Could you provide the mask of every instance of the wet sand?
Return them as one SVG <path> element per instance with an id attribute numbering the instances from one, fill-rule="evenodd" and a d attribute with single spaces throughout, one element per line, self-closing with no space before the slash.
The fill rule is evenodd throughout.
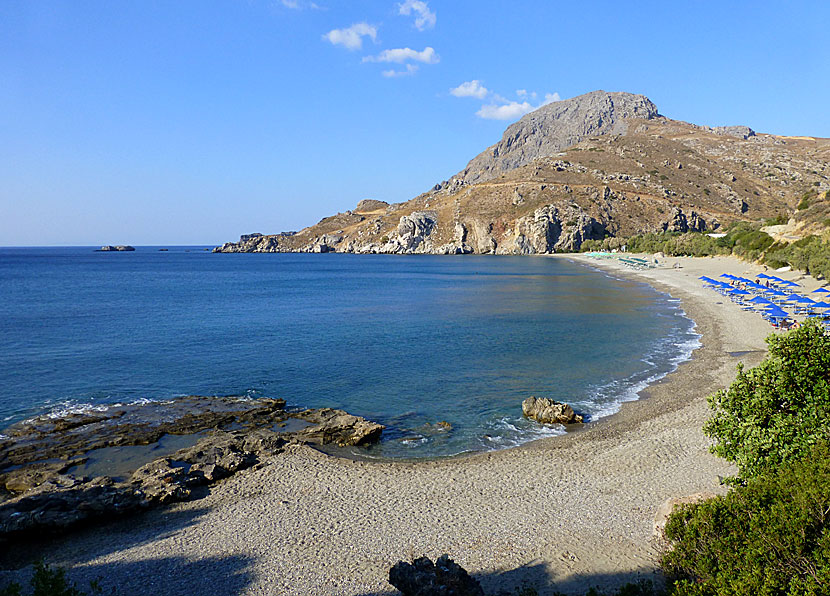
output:
<path id="1" fill-rule="evenodd" d="M 300 446 L 214 486 L 206 497 L 54 540 L 45 551 L 47 561 L 72 568 L 69 576 L 81 583 L 100 576 L 102 587 L 117 586 L 119 593 L 260 594 L 347 595 L 396 593 L 387 582 L 389 567 L 399 560 L 447 553 L 477 578 L 489 594 L 531 585 L 541 594 L 583 592 L 591 585 L 610 586 L 653 574 L 658 547 L 653 537 L 653 519 L 658 506 L 668 499 L 705 491 L 722 492 L 718 477 L 732 473 L 731 467 L 708 453 L 709 440 L 699 430 L 709 414 L 706 396 L 732 382 L 738 361 L 754 366 L 764 357 L 770 326 L 759 315 L 747 312 L 703 286 L 697 276 L 725 273 L 752 276 L 761 269 L 732 258 L 660 259 L 660 267 L 635 273 L 617 262 L 591 260 L 585 256 L 561 255 L 617 275 L 643 280 L 681 300 L 684 310 L 695 322 L 703 345 L 678 370 L 642 392 L 640 401 L 625 403 L 619 413 L 586 426 L 585 430 L 503 451 L 454 459 L 414 463 L 377 463 L 337 458 Z M 807 278 L 808 290 L 819 284 Z"/>

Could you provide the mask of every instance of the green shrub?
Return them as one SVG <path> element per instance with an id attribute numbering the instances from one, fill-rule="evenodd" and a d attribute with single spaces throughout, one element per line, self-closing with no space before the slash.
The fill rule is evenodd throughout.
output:
<path id="1" fill-rule="evenodd" d="M 830 339 L 819 322 L 813 320 L 784 335 L 767 337 L 770 355 L 758 366 L 746 372 L 739 364 L 737 378 L 728 389 L 719 391 L 708 399 L 714 414 L 704 426 L 704 433 L 715 440 L 712 451 L 738 466 L 740 479 L 752 478 L 769 468 L 804 457 L 816 443 L 830 438 Z"/>
<path id="2" fill-rule="evenodd" d="M 86 593 L 78 589 L 75 584 L 67 580 L 64 569 L 59 567 L 54 569 L 41 560 L 34 563 L 34 571 L 30 583 L 32 596 L 86 596 Z M 16 583 L 12 583 L 0 590 L 0 596 L 21 596 L 21 586 Z M 91 594 L 100 594 L 102 590 L 97 582 L 93 581 L 90 584 Z"/>
<path id="3" fill-rule="evenodd" d="M 804 457 L 781 467 L 770 468 L 767 472 L 730 491 L 727 495 L 679 508 L 669 519 L 665 530 L 671 548 L 663 555 L 661 564 L 669 580 L 670 592 L 675 596 L 753 595 L 820 596 L 830 593 L 830 454 L 823 443 L 815 447 Z"/>

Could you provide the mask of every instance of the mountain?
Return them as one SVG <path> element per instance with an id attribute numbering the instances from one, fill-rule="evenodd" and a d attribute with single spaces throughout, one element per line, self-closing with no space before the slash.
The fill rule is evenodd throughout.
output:
<path id="1" fill-rule="evenodd" d="M 315 252 L 468 254 L 530 254 L 577 250 L 585 240 L 658 231 L 712 231 L 736 220 L 789 219 L 808 198 L 813 213 L 824 213 L 830 209 L 819 197 L 830 188 L 830 139 L 757 134 L 747 126 L 707 127 L 665 118 L 645 95 L 597 91 L 543 106 L 508 127 L 500 141 L 472 159 L 461 172 L 406 203 L 390 204 L 375 200 L 363 200 L 352 210 L 336 214 L 300 231 L 273 235 L 251 234 L 217 248 L 215 252 Z"/>

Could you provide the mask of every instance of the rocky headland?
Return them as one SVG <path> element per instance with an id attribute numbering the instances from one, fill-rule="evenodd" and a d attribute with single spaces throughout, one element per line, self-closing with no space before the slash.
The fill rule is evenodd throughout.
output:
<path id="1" fill-rule="evenodd" d="M 187 500 L 198 494 L 198 489 L 260 464 L 266 457 L 278 455 L 289 445 L 315 445 L 362 446 L 379 440 L 384 427 L 336 409 L 286 410 L 284 400 L 190 397 L 163 402 L 112 407 L 100 412 L 74 413 L 59 417 L 44 416 L 8 427 L 0 439 L 0 539 L 43 531 L 61 531 L 80 524 L 172 502 Z"/>
<path id="2" fill-rule="evenodd" d="M 816 196 L 809 209 L 825 219 L 830 201 L 819 197 L 830 188 L 830 140 L 810 137 L 788 137 L 757 133 L 746 126 L 702 126 L 662 117 L 654 103 L 642 95 L 598 91 L 543 106 L 506 128 L 501 140 L 473 158 L 463 170 L 408 202 L 392 204 L 377 200 L 362 200 L 354 209 L 334 215 L 300 231 L 269 235 L 249 234 L 216 248 L 214 252 L 280 252 L 416 254 L 541 254 L 576 251 L 587 240 L 664 231 L 711 231 L 737 220 L 756 220 L 807 213 L 797 209 L 807 192 Z"/>

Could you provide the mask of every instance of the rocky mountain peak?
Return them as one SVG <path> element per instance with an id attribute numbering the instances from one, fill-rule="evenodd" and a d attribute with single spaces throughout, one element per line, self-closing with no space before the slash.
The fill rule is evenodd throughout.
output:
<path id="1" fill-rule="evenodd" d="M 599 90 L 572 98 L 547 104 L 526 115 L 506 129 L 501 140 L 471 160 L 465 169 L 454 178 L 452 182 L 470 184 L 494 178 L 504 172 L 527 164 L 540 157 L 551 156 L 589 137 L 607 134 L 624 134 L 627 129 L 627 119 L 651 119 L 659 116 L 657 108 L 649 99 L 642 95 L 620 92 L 607 92 Z"/>

